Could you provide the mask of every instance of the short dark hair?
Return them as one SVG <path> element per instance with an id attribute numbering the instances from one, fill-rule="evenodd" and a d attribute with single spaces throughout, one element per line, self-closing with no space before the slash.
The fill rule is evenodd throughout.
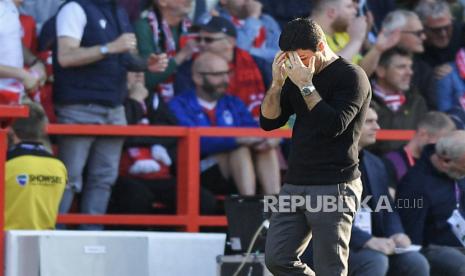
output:
<path id="1" fill-rule="evenodd" d="M 279 46 L 282 51 L 294 51 L 298 49 L 309 50 L 316 52 L 318 43 L 325 40 L 325 36 L 323 31 L 319 25 L 313 20 L 308 18 L 297 18 L 287 23 L 284 27 L 279 39 Z"/>
<path id="2" fill-rule="evenodd" d="M 44 112 L 41 106 L 35 103 L 24 104 L 29 108 L 29 118 L 20 118 L 14 121 L 14 122 L 11 126 L 15 134 L 20 140 L 27 141 L 37 141 L 44 137 L 45 127 L 47 120 Z"/>
<path id="3" fill-rule="evenodd" d="M 388 67 L 390 64 L 393 56 L 398 55 L 403 57 L 407 57 L 412 58 L 412 54 L 408 51 L 404 49 L 398 47 L 394 47 L 390 49 L 389 49 L 382 54 L 379 61 L 379 66 L 386 67 Z"/>
<path id="4" fill-rule="evenodd" d="M 417 125 L 417 129 L 418 129 L 422 128 L 427 130 L 430 134 L 434 134 L 439 132 L 443 130 L 455 130 L 455 125 L 453 120 L 446 114 L 441 112 L 435 111 L 431 111 L 427 113 L 426 113 L 418 123 Z"/>

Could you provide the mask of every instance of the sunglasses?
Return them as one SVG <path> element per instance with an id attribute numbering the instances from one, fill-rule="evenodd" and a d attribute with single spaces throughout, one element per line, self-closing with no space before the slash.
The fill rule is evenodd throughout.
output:
<path id="1" fill-rule="evenodd" d="M 431 28 L 432 27 L 426 27 L 426 30 L 431 33 L 436 34 L 440 34 L 444 32 L 449 32 L 452 27 L 452 24 L 449 24 L 444 26 Z"/>
<path id="2" fill-rule="evenodd" d="M 418 37 L 423 37 L 421 36 L 425 35 L 425 30 L 423 29 L 415 31 L 402 31 L 402 33 L 410 34 L 414 35 Z"/>
<path id="3" fill-rule="evenodd" d="M 196 42 L 199 43 L 205 42 L 207 44 L 213 43 L 213 42 L 224 39 L 226 37 L 203 37 L 199 36 L 195 38 Z"/>

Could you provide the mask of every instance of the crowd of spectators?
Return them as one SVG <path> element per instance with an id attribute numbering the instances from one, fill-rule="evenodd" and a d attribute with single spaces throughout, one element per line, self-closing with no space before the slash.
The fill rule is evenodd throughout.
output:
<path id="1" fill-rule="evenodd" d="M 404 208 L 394 213 L 372 213 L 372 233 L 354 226 L 351 246 L 350 275 L 384 275 L 389 272 L 422 275 L 447 271 L 451 275 L 465 275 L 465 234 L 447 222 L 463 219 L 465 212 L 465 136 L 461 130 L 465 125 L 465 1 L 417 0 L 133 0 L 118 1 L 110 0 L 0 0 L 0 104 L 30 104 L 34 109 L 41 105 L 49 122 L 64 124 L 205 126 L 222 127 L 257 127 L 261 101 L 271 83 L 271 64 L 278 50 L 278 39 L 282 25 L 291 18 L 308 16 L 321 25 L 330 48 L 343 58 L 360 65 L 369 77 L 372 85 L 373 97 L 359 146 L 364 196 L 389 196 L 394 204 L 400 199 L 423 200 L 424 208 Z M 51 147 L 43 134 L 33 141 L 16 141 L 20 148 L 32 144 L 42 158 L 52 149 L 67 169 L 67 182 L 59 206 L 48 205 L 51 215 L 75 210 L 87 214 L 124 213 L 174 213 L 176 208 L 177 142 L 175 138 L 147 137 L 117 138 L 113 137 L 61 136 L 54 139 Z M 250 137 L 238 138 L 202 138 L 200 144 L 201 160 L 201 213 L 217 214 L 219 195 L 238 193 L 242 195 L 278 194 L 286 161 L 286 140 Z M 408 142 L 374 140 L 379 128 L 416 130 L 414 137 Z M 393 255 L 396 247 L 408 247 L 411 243 L 423 245 L 422 254 Z M 103 229 L 98 225 L 82 225 L 81 229 Z M 18 146 L 12 146 L 11 157 L 18 155 Z M 292 118 L 285 127 L 293 128 Z M 51 228 L 49 215 L 45 228 Z M 34 223 L 36 229 L 46 224 Z"/>

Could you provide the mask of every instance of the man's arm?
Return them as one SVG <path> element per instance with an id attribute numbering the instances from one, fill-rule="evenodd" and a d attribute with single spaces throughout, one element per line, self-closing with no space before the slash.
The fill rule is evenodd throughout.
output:
<path id="1" fill-rule="evenodd" d="M 100 50 L 103 45 L 98 45 L 90 47 L 80 47 L 80 40 L 69 37 L 58 37 L 58 61 L 62 67 L 74 67 L 81 66 L 93 63 L 103 59 L 105 56 Z M 136 42 L 135 35 L 130 33 L 125 33 L 112 42 L 111 42 L 106 45 L 108 49 L 108 54 L 117 54 L 136 50 Z"/>
<path id="2" fill-rule="evenodd" d="M 84 31 L 84 29 L 87 24 L 87 17 L 82 7 L 77 2 L 68 2 L 59 12 L 56 19 L 56 25 L 58 45 L 58 62 L 63 67 L 76 67 L 94 63 L 104 58 L 106 54 L 117 54 L 136 50 L 136 39 L 134 33 L 125 33 L 121 35 L 116 39 L 106 45 L 96 45 L 91 47 L 81 47 L 80 45 Z M 101 46 L 107 46 L 108 50 L 108 53 L 101 53 Z"/>
<path id="3" fill-rule="evenodd" d="M 289 107 L 288 105 L 286 111 L 282 108 L 287 104 L 282 104 L 282 90 L 285 80 L 285 73 L 283 68 L 286 56 L 286 54 L 280 51 L 276 55 L 273 64 L 272 68 L 273 80 L 271 86 L 268 90 L 262 102 L 261 108 L 260 121 L 260 126 L 265 130 L 271 130 L 276 129 L 284 125 L 287 121 L 291 113 L 287 110 Z"/>
<path id="4" fill-rule="evenodd" d="M 281 99 L 281 89 L 283 89 L 275 84 L 270 87 L 266 93 L 266 94 L 261 105 L 261 112 L 263 116 L 267 119 L 274 119 L 278 118 L 281 114 L 280 97 Z"/>
<path id="5" fill-rule="evenodd" d="M 38 86 L 39 82 L 39 78 L 34 76 L 22 68 L 11 67 L 11 66 L 0 65 L 0 78 L 12 78 L 16 79 L 21 82 L 22 82 L 26 90 L 30 90 L 34 89 Z"/>
<path id="6" fill-rule="evenodd" d="M 365 39 L 367 26 L 366 18 L 363 15 L 362 17 L 358 17 L 353 20 L 347 30 L 348 35 L 349 33 L 350 40 L 343 49 L 336 53 L 346 59 L 351 61 L 354 56 L 360 53 Z"/>
<path id="7" fill-rule="evenodd" d="M 391 48 L 399 42 L 401 33 L 400 29 L 389 32 L 383 30 L 379 33 L 377 39 L 376 43 L 364 56 L 359 65 L 363 68 L 367 75 L 367 76 L 371 76 L 374 72 L 378 66 L 381 55 L 387 50 Z"/>

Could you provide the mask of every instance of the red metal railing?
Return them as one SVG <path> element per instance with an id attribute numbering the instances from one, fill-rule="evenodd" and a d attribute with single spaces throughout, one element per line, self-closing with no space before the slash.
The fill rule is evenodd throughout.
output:
<path id="1" fill-rule="evenodd" d="M 0 230 L 0 276 L 4 276 L 5 249 L 5 242 L 4 221 L 5 185 L 4 186 L 5 174 L 6 151 L 7 149 L 7 135 L 8 131 L 4 128 L 0 128 Z M 18 106 L 0 106 L 0 122 L 16 118 L 27 117 L 29 113 L 28 107 Z"/>
<path id="2" fill-rule="evenodd" d="M 173 215 L 95 215 L 75 214 L 59 215 L 58 222 L 66 224 L 104 224 L 176 226 L 187 232 L 198 232 L 201 226 L 226 226 L 226 218 L 222 216 L 202 216 L 199 212 L 199 185 L 200 174 L 199 170 L 200 154 L 200 137 L 206 136 L 215 137 L 242 137 L 246 136 L 267 137 L 291 137 L 291 130 L 278 130 L 271 132 L 266 132 L 260 129 L 240 128 L 196 128 L 174 127 L 130 126 L 107 126 L 85 125 L 48 125 L 48 133 L 52 135 L 82 135 L 105 136 L 154 136 L 175 137 L 179 138 L 178 150 L 177 203 L 177 214 Z M 409 140 L 413 135 L 415 131 L 383 130 L 378 133 L 378 140 Z M 0 165 L 0 227 L 4 227 L 4 165 Z M 9 107 L 0 107 L 0 118 L 26 116 L 27 109 L 17 109 L 13 112 Z M 6 146 L 6 130 L 0 130 L 0 164 L 5 164 Z M 4 232 L 0 230 L 0 268 L 4 263 Z M 0 269 L 0 276 L 3 276 L 4 271 Z"/>
<path id="3" fill-rule="evenodd" d="M 60 215 L 58 219 L 59 223 L 71 224 L 92 223 L 109 224 L 179 226 L 182 230 L 190 232 L 197 232 L 201 226 L 226 226 L 226 220 L 224 216 L 203 216 L 199 214 L 199 162 L 200 158 L 199 145 L 200 136 L 219 137 L 232 136 L 237 137 L 246 136 L 269 137 L 285 137 L 290 138 L 291 130 L 278 130 L 271 132 L 266 132 L 260 129 L 242 128 L 195 128 L 173 127 L 138 126 L 106 126 L 84 125 L 49 125 L 48 134 L 67 135 L 110 135 L 133 136 L 166 136 L 179 138 L 178 153 L 177 204 L 177 215 L 96 215 L 74 214 Z M 383 130 L 378 133 L 378 140 L 409 140 L 413 135 L 414 131 Z"/>

